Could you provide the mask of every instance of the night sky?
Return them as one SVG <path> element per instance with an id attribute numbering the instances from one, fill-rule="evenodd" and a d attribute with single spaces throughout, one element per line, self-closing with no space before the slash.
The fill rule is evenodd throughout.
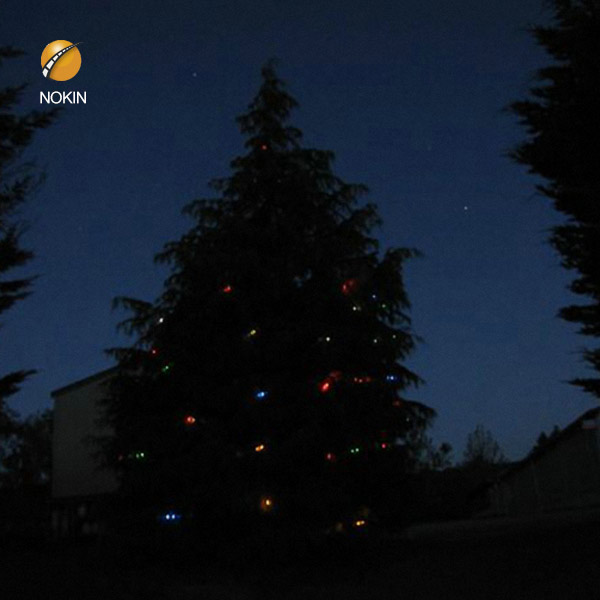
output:
<path id="1" fill-rule="evenodd" d="M 256 0 L 251 2 L 60 0 L 53 2 L 3 0 L 0 6 L 0 41 L 25 49 L 27 56 L 4 64 L 1 84 L 29 81 L 22 109 L 38 109 L 40 91 L 87 91 L 87 104 L 66 107 L 59 123 L 38 135 L 28 155 L 47 171 L 47 182 L 21 211 L 30 224 L 24 241 L 37 255 L 24 272 L 38 274 L 33 295 L 3 316 L 0 372 L 21 368 L 39 369 L 10 404 L 24 414 L 50 405 L 50 391 L 112 365 L 102 349 L 128 342 L 114 330 L 124 314 L 110 310 L 112 298 L 121 294 L 152 300 L 160 291 L 167 271 L 151 261 L 166 241 L 176 239 L 192 225 L 179 211 L 189 200 L 209 194 L 207 181 L 229 173 L 229 161 L 244 150 L 234 117 L 244 111 L 258 88 L 260 67 L 270 56 L 279 58 L 278 72 L 301 105 L 292 121 L 304 131 L 304 144 L 336 152 L 335 172 L 346 180 L 367 184 L 383 218 L 381 244 L 417 247 L 425 256 L 410 263 L 406 276 L 415 330 L 424 340 L 408 363 L 428 383 L 409 395 L 439 412 L 432 434 L 437 442 L 449 440 L 460 460 L 466 436 L 479 422 L 491 430 L 508 456 L 516 460 L 529 450 L 542 429 L 565 425 L 596 402 L 564 381 L 586 373 L 578 352 L 585 342 L 574 326 L 556 319 L 557 309 L 575 299 L 564 289 L 570 278 L 547 243 L 547 230 L 561 219 L 533 189 L 537 180 L 506 158 L 506 153 L 524 134 L 504 106 L 527 93 L 535 69 L 549 61 L 526 32 L 527 25 L 549 21 L 542 0 L 506 0 L 502 2 L 419 0 L 385 2 Z M 45 45 L 57 38 L 81 43 L 82 68 L 71 82 L 52 82 L 41 77 L 40 55 Z"/>

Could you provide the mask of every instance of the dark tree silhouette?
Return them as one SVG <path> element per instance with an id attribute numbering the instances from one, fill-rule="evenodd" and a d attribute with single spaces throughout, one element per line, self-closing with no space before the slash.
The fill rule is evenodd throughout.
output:
<path id="1" fill-rule="evenodd" d="M 559 427 L 555 425 L 548 435 L 543 431 L 538 437 L 536 443 L 532 449 L 529 454 L 533 454 L 544 448 L 548 443 L 552 441 L 560 435 L 561 431 Z"/>
<path id="2" fill-rule="evenodd" d="M 106 458 L 120 473 L 123 493 L 138 514 L 156 515 L 162 511 L 168 519 L 195 517 L 196 522 L 217 522 L 220 530 L 232 517 L 326 524 L 375 504 L 385 490 L 387 476 L 412 467 L 417 458 L 412 448 L 434 411 L 402 397 L 403 390 L 421 379 L 401 364 L 414 346 L 402 273 L 403 263 L 415 252 L 402 248 L 381 252 L 370 232 L 379 221 L 375 205 L 357 203 L 367 188 L 342 181 L 331 170 L 333 153 L 301 146 L 301 132 L 286 122 L 296 104 L 270 65 L 262 70 L 262 84 L 247 113 L 238 118 L 248 152 L 232 161 L 232 176 L 212 182 L 218 198 L 195 201 L 185 210 L 196 222 L 191 230 L 156 258 L 173 267 L 161 297 L 154 303 L 128 299 L 118 301 L 133 313 L 122 326 L 138 340 L 133 348 L 113 350 L 121 367 L 106 408 L 107 419 L 116 435 L 105 443 Z"/>
<path id="3" fill-rule="evenodd" d="M 553 202 L 554 207 L 568 217 L 566 222 L 552 229 L 551 243 L 561 255 L 563 266 L 576 272 L 578 277 L 570 284 L 571 291 L 589 299 L 587 304 L 564 307 L 560 312 L 562 318 L 580 324 L 582 334 L 596 338 L 600 337 L 600 172 L 599 168 L 600 125 L 600 2 L 596 0 L 553 0 L 554 24 L 550 27 L 535 27 L 531 30 L 536 39 L 556 61 L 538 72 L 539 84 L 532 88 L 530 99 L 513 103 L 511 108 L 519 117 L 528 134 L 527 139 L 512 152 L 512 157 L 546 181 L 536 188 Z M 572 382 L 600 398 L 600 377 L 577 378 Z M 584 360 L 596 371 L 600 371 L 600 348 L 583 350 Z"/>
<path id="4" fill-rule="evenodd" d="M 50 481 L 51 461 L 51 447 L 52 413 L 49 409 L 41 413 L 33 415 L 15 424 L 12 434 L 0 450 L 0 487 L 13 489 L 44 485 Z"/>
<path id="5" fill-rule="evenodd" d="M 478 425 L 475 430 L 468 435 L 466 447 L 464 452 L 463 461 L 463 466 L 484 466 L 500 464 L 506 462 L 506 460 L 498 443 L 493 437 L 490 431 L 485 429 L 482 425 Z"/>
<path id="6" fill-rule="evenodd" d="M 24 114 L 19 114 L 16 109 L 26 85 L 19 85 L 0 88 L 0 314 L 28 295 L 32 280 L 28 278 L 6 279 L 6 273 L 23 265 L 32 258 L 32 253 L 20 246 L 20 235 L 24 226 L 16 217 L 16 211 L 40 181 L 40 176 L 31 164 L 25 163 L 21 160 L 23 150 L 30 144 L 35 131 L 50 126 L 56 115 L 56 111 L 34 111 Z M 20 384 L 33 370 L 22 370 L 0 376 L 0 435 L 9 432 L 14 421 L 14 415 L 5 404 L 5 399 L 17 391 Z M 23 53 L 11 47 L 0 47 L 0 68 L 4 60 L 18 57 Z"/>
<path id="7" fill-rule="evenodd" d="M 452 456 L 453 450 L 452 446 L 447 442 L 443 442 L 436 448 L 434 448 L 430 458 L 430 468 L 434 470 L 443 470 L 452 466 L 453 462 Z"/>

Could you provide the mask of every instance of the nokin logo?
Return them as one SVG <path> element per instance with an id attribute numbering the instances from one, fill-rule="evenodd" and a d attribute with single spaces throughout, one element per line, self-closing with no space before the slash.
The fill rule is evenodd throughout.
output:
<path id="1" fill-rule="evenodd" d="M 77 46 L 81 43 L 73 44 L 65 40 L 56 40 L 47 45 L 42 52 L 41 59 L 42 72 L 44 77 L 57 81 L 66 81 L 72 79 L 78 72 L 81 66 L 81 55 Z"/>
<path id="2" fill-rule="evenodd" d="M 82 42 L 74 44 L 65 40 L 55 40 L 47 45 L 42 52 L 41 59 L 42 73 L 45 78 L 57 81 L 67 81 L 73 78 L 79 72 L 82 61 L 81 54 L 77 46 Z M 72 91 L 67 92 L 63 91 L 51 91 L 46 92 L 40 92 L 40 103 L 55 104 L 73 104 L 86 103 L 86 92 Z"/>

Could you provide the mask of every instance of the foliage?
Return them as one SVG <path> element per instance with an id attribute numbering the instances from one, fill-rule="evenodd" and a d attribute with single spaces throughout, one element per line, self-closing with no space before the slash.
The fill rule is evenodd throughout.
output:
<path id="1" fill-rule="evenodd" d="M 561 431 L 559 427 L 556 424 L 548 435 L 542 431 L 538 437 L 535 445 L 530 452 L 530 455 L 535 453 L 545 447 L 548 443 L 552 441 L 560 435 Z"/>
<path id="2" fill-rule="evenodd" d="M 178 241 L 169 243 L 157 258 L 173 269 L 162 294 L 154 303 L 127 298 L 116 301 L 132 314 L 121 326 L 137 340 L 132 348 L 113 349 L 121 367 L 106 404 L 106 418 L 116 435 L 104 441 L 105 461 L 119 471 L 126 500 L 154 515 L 168 507 L 202 522 L 234 523 L 232 517 L 327 523 L 379 501 L 390 473 L 413 468 L 418 459 L 414 449 L 434 411 L 403 397 L 402 391 L 421 380 L 402 363 L 417 343 L 408 316 L 409 305 L 403 282 L 403 264 L 416 252 L 401 247 L 381 252 L 371 230 L 380 222 L 374 204 L 359 204 L 366 186 L 346 183 L 332 172 L 333 153 L 301 146 L 301 131 L 286 123 L 296 103 L 269 63 L 262 71 L 262 86 L 246 113 L 237 120 L 245 139 L 246 154 L 232 160 L 232 176 L 211 182 L 216 197 L 192 202 L 186 209 L 195 226 Z"/>
<path id="3" fill-rule="evenodd" d="M 415 459 L 412 470 L 415 472 L 430 471 L 441 471 L 452 466 L 453 462 L 453 447 L 447 442 L 443 442 L 436 447 L 431 437 L 427 433 L 426 429 L 415 430 L 415 434 L 411 442 Z"/>
<path id="4" fill-rule="evenodd" d="M 452 459 L 453 447 L 447 442 L 443 442 L 436 448 L 434 447 L 430 457 L 429 464 L 431 469 L 436 470 L 443 470 L 452 466 L 453 461 Z"/>
<path id="5" fill-rule="evenodd" d="M 13 269 L 22 266 L 32 258 L 32 253 L 20 246 L 20 238 L 24 226 L 16 217 L 16 211 L 40 182 L 40 175 L 36 173 L 33 165 L 22 161 L 23 151 L 29 146 L 36 131 L 44 128 L 52 123 L 56 115 L 55 111 L 32 111 L 25 114 L 17 114 L 16 109 L 26 85 L 4 87 L 0 89 L 0 314 L 28 295 L 33 278 L 20 278 L 6 279 L 4 274 Z M 33 370 L 22 370 L 0 376 L 0 435 L 10 433 L 14 416 L 5 404 L 5 399 L 17 391 L 20 384 Z M 4 60 L 18 57 L 23 53 L 11 47 L 0 47 L 0 68 Z"/>
<path id="6" fill-rule="evenodd" d="M 52 412 L 48 410 L 30 416 L 24 420 L 16 422 L 11 435 L 3 439 L 0 448 L 0 487 L 13 489 L 46 484 L 50 481 L 51 458 Z"/>
<path id="7" fill-rule="evenodd" d="M 535 27 L 531 30 L 538 43 L 554 58 L 554 63 L 537 71 L 538 84 L 532 88 L 529 99 L 512 103 L 511 108 L 527 131 L 527 138 L 511 154 L 514 160 L 529 167 L 529 171 L 542 177 L 545 181 L 536 188 L 552 202 L 555 208 L 567 217 L 565 222 L 553 229 L 550 241 L 561 256 L 563 266 L 578 274 L 570 285 L 571 291 L 587 299 L 587 304 L 567 306 L 560 311 L 562 318 L 580 325 L 580 333 L 593 338 L 600 336 L 600 172 L 598 168 L 598 151 L 600 135 L 600 7 L 598 0 L 552 0 L 554 23 L 549 27 Z M 600 398 L 600 377 L 577 378 L 572 382 Z M 600 371 L 600 348 L 588 349 L 583 352 L 584 359 L 593 370 Z"/>
<path id="8" fill-rule="evenodd" d="M 463 457 L 463 465 L 471 467 L 492 465 L 504 463 L 506 460 L 498 443 L 493 437 L 490 431 L 485 429 L 482 425 L 477 425 L 474 431 L 468 435 L 466 446 Z"/>

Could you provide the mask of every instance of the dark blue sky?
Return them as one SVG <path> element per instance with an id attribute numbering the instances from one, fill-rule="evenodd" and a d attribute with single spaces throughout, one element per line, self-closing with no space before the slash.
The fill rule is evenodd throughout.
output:
<path id="1" fill-rule="evenodd" d="M 229 160 L 242 151 L 242 140 L 234 122 L 257 90 L 260 66 L 271 56 L 280 58 L 279 72 L 301 105 L 293 120 L 304 131 L 306 144 L 336 151 L 336 173 L 350 181 L 367 183 L 385 221 L 380 233 L 384 245 L 416 246 L 426 256 L 411 263 L 406 274 L 416 332 L 425 340 L 409 363 L 428 383 L 411 395 L 438 410 L 434 439 L 451 441 L 460 459 L 466 436 L 479 422 L 490 428 L 509 457 L 518 458 L 530 448 L 541 430 L 565 424 L 596 402 L 563 382 L 585 371 L 577 352 L 585 341 L 575 335 L 575 327 L 554 318 L 558 308 L 573 299 L 564 288 L 570 278 L 546 242 L 548 228 L 561 220 L 534 191 L 535 180 L 504 155 L 524 134 L 503 107 L 526 93 L 535 69 L 548 60 L 525 31 L 526 25 L 549 20 L 541 0 L 506 0 L 502 2 L 419 0 L 400 2 L 333 0 L 231 2 L 56 0 L 4 0 L 0 6 L 0 42 L 22 47 L 28 55 L 0 70 L 3 82 L 30 81 L 23 108 L 39 108 L 39 92 L 57 89 L 87 91 L 87 105 L 68 106 L 58 124 L 38 136 L 29 153 L 47 170 L 48 181 L 22 211 L 31 224 L 25 241 L 38 255 L 26 271 L 38 274 L 34 295 L 6 314 L 2 335 L 1 372 L 26 366 L 40 369 L 11 404 L 23 413 L 50 405 L 49 391 L 111 365 L 102 350 L 122 342 L 114 330 L 122 315 L 111 311 L 111 299 L 119 294 L 154 299 L 167 272 L 153 265 L 152 256 L 191 225 L 179 212 L 189 200 L 207 194 L 206 182 L 229 171 Z M 81 43 L 82 69 L 72 81 L 61 83 L 43 79 L 39 59 L 44 46 L 57 38 Z"/>

